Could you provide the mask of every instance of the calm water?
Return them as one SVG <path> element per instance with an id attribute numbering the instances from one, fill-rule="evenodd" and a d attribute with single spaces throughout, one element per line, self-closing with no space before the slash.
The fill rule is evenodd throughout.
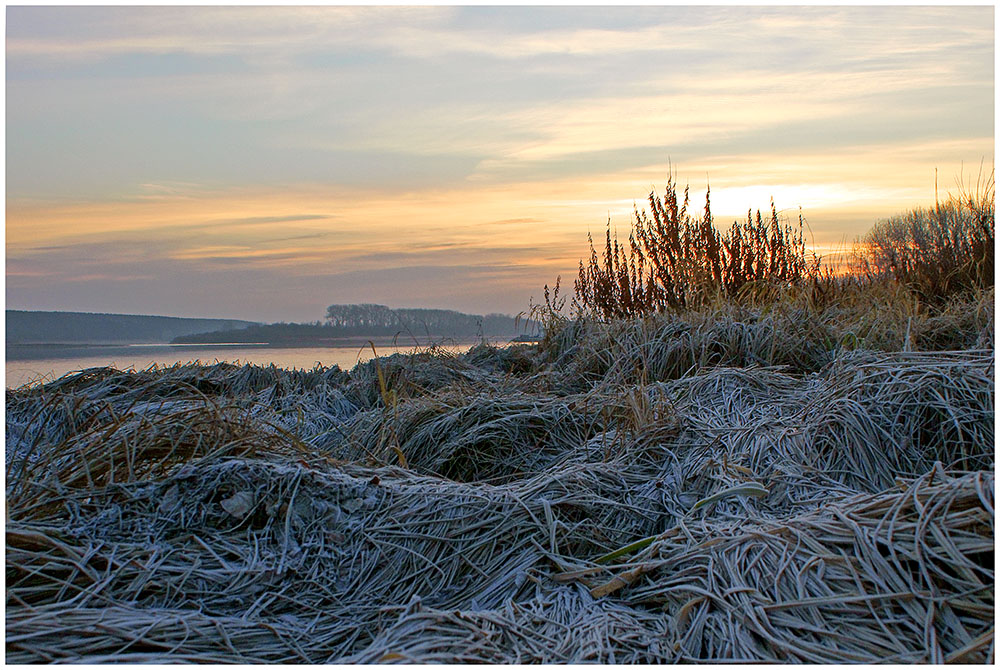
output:
<path id="1" fill-rule="evenodd" d="M 130 345 L 126 346 L 57 348 L 40 347 L 33 351 L 22 348 L 7 351 L 5 385 L 8 389 L 44 378 L 47 382 L 68 373 L 92 367 L 111 366 L 122 370 L 132 368 L 140 370 L 155 364 L 162 366 L 198 360 L 203 363 L 230 362 L 250 363 L 263 365 L 274 364 L 280 367 L 310 369 L 319 363 L 325 366 L 337 365 L 346 370 L 374 357 L 370 345 L 334 347 L 313 347 L 283 348 L 239 344 L 241 345 Z M 379 356 L 415 352 L 414 346 L 398 345 L 375 345 Z M 475 342 L 445 344 L 440 348 L 457 353 L 467 351 Z"/>

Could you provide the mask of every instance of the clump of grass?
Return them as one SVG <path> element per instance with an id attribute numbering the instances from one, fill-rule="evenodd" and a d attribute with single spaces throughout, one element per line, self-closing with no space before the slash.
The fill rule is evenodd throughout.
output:
<path id="1" fill-rule="evenodd" d="M 358 414 L 344 429 L 344 441 L 330 451 L 333 457 L 379 465 L 396 463 L 395 448 L 405 454 L 409 467 L 415 471 L 456 481 L 498 484 L 525 478 L 550 469 L 558 463 L 611 455 L 611 448 L 600 449 L 589 441 L 617 426 L 636 431 L 639 422 L 627 420 L 632 415 L 627 397 L 600 393 L 571 395 L 547 393 L 528 393 L 512 389 L 499 392 L 494 388 L 456 385 L 402 404 L 393 412 L 375 410 Z M 384 438 L 389 433 L 395 440 L 389 443 Z"/>
<path id="2" fill-rule="evenodd" d="M 995 183 L 992 171 L 988 178 L 979 180 L 976 189 L 953 196 L 929 209 L 917 208 L 877 223 L 856 246 L 852 267 L 853 272 L 872 281 L 889 279 L 903 284 L 919 296 L 922 301 L 938 305 L 960 293 L 993 286 L 994 280 L 995 213 Z"/>
<path id="3" fill-rule="evenodd" d="M 539 377 L 544 377 L 551 387 L 584 392 L 596 384 L 608 388 L 623 388 L 629 385 L 670 380 L 703 373 L 718 367 L 782 366 L 796 374 L 816 373 L 846 351 L 865 350 L 877 352 L 917 352 L 992 348 L 994 330 L 992 289 L 957 296 L 939 309 L 928 308 L 903 286 L 893 283 L 878 283 L 865 288 L 857 284 L 841 289 L 841 300 L 817 306 L 807 285 L 788 292 L 784 298 L 766 306 L 729 303 L 694 310 L 607 322 L 584 317 L 552 319 L 538 350 Z"/>
<path id="4" fill-rule="evenodd" d="M 401 398 L 417 396 L 438 390 L 450 384 L 462 381 L 469 382 L 483 382 L 487 376 L 483 370 L 444 350 L 418 352 L 411 355 L 397 353 L 387 356 L 379 356 L 358 365 L 352 370 L 350 380 L 344 387 L 345 394 L 353 403 L 362 408 L 385 406 L 387 397 Z"/>
<path id="5" fill-rule="evenodd" d="M 194 461 L 221 458 L 251 457 L 264 458 L 277 453 L 288 455 L 301 453 L 301 445 L 293 439 L 289 440 L 271 427 L 251 422 L 246 414 L 234 407 L 219 406 L 202 398 L 184 401 L 169 401 L 157 406 L 137 407 L 120 415 L 109 407 L 107 411 L 65 439 L 54 444 L 35 443 L 20 453 L 12 455 L 8 468 L 6 493 L 12 515 L 44 515 L 46 510 L 81 490 L 95 497 L 114 486 L 160 477 L 182 465 Z"/>
<path id="6" fill-rule="evenodd" d="M 726 530 L 713 523 L 674 528 L 652 541 L 641 554 L 606 577 L 590 580 L 593 594 L 612 594 L 627 588 L 629 602 L 673 613 L 664 636 L 670 662 L 693 662 L 756 659 L 772 663 L 896 662 L 901 663 L 989 663 L 993 657 L 993 477 L 988 472 L 951 476 L 936 469 L 894 491 L 852 497 L 778 520 L 744 524 Z M 912 625 L 933 620 L 944 612 L 951 625 L 941 628 Z M 924 563 L 933 555 L 934 566 Z"/>

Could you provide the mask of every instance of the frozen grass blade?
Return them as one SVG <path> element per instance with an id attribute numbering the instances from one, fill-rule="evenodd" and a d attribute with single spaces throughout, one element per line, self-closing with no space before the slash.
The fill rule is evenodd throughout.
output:
<path id="1" fill-rule="evenodd" d="M 692 507 L 692 511 L 699 509 L 712 503 L 734 495 L 758 497 L 764 497 L 769 493 L 768 489 L 756 482 L 747 482 L 743 484 L 729 488 L 697 501 Z"/>

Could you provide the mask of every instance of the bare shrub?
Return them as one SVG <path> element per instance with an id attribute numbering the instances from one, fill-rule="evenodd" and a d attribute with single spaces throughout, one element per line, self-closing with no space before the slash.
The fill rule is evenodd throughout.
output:
<path id="1" fill-rule="evenodd" d="M 796 227 L 781 220 L 772 200 L 770 217 L 749 211 L 745 222 L 736 221 L 727 232 L 721 234 L 715 226 L 708 192 L 702 216 L 698 217 L 689 213 L 689 192 L 686 187 L 681 199 L 673 177 L 668 177 L 665 195 L 659 199 L 653 191 L 649 196 L 650 211 L 637 209 L 627 245 L 620 243 L 608 225 L 603 253 L 600 258 L 591 238 L 591 255 L 586 264 L 581 260 L 574 288 L 577 309 L 607 319 L 628 318 L 671 310 L 680 310 L 701 306 L 721 298 L 773 296 L 775 287 L 787 287 L 819 276 L 819 260 L 805 251 L 802 215 Z"/>
<path id="2" fill-rule="evenodd" d="M 984 288 L 994 285 L 994 253 L 995 183 L 992 172 L 988 179 L 980 181 L 973 192 L 964 191 L 931 209 L 917 208 L 877 223 L 856 246 L 852 269 L 854 273 L 871 280 L 890 279 L 904 284 L 926 302 L 933 304 L 944 303 L 950 296 L 976 288 Z"/>

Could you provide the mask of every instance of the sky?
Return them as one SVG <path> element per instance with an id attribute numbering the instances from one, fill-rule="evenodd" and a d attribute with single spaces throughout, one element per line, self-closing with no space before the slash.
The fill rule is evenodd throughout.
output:
<path id="1" fill-rule="evenodd" d="M 397 307 L 449 308 L 477 314 L 524 312 L 559 275 L 570 292 L 589 232 L 602 237 L 608 223 L 624 237 L 651 190 L 662 195 L 668 171 L 691 189 L 692 208 L 701 210 L 707 186 L 719 229 L 774 200 L 783 215 L 806 218 L 807 240 L 821 255 L 843 250 L 881 218 L 934 202 L 935 173 L 941 196 L 994 167 L 994 10 L 993 6 L 783 7 L 715 6 L 576 7 L 31 7 L 6 10 L 6 308 L 237 318 L 268 322 L 321 320 L 329 304 L 371 302 Z"/>

